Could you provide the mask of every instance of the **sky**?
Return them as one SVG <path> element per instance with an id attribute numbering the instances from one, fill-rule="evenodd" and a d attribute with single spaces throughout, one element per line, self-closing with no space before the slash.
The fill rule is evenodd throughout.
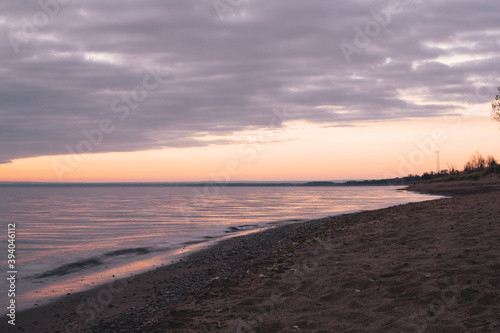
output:
<path id="1" fill-rule="evenodd" d="M 500 40 L 499 2 L 416 0 L 401 1 L 257 0 L 171 0 L 167 1 L 95 0 L 4 0 L 0 6 L 0 181 L 161 181 L 330 180 L 384 178 L 436 170 L 438 150 L 441 170 L 453 165 L 460 169 L 475 151 L 500 158 L 500 125 L 490 119 L 490 101 L 494 99 L 499 82 Z"/>

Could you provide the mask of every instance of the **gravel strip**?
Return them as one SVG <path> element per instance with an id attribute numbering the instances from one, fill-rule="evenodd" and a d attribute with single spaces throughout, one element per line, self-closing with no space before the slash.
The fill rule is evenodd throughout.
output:
<path id="1" fill-rule="evenodd" d="M 268 267 L 276 263 L 292 244 L 303 242 L 314 237 L 319 237 L 331 231 L 336 222 L 344 220 L 341 215 L 276 227 L 252 234 L 243 236 L 239 236 L 224 240 L 209 248 L 195 253 L 176 263 L 160 269 L 159 274 L 163 273 L 166 278 L 160 287 L 152 281 L 152 287 L 143 294 L 142 301 L 143 307 L 137 306 L 112 317 L 102 320 L 90 329 L 91 332 L 101 333 L 132 332 L 144 332 L 146 327 L 157 314 L 157 312 L 182 302 L 188 301 L 210 290 L 210 286 L 214 284 L 240 280 L 262 272 Z M 148 332 L 156 332 L 156 330 L 147 329 Z M 181 275 L 172 275 L 179 271 Z"/>

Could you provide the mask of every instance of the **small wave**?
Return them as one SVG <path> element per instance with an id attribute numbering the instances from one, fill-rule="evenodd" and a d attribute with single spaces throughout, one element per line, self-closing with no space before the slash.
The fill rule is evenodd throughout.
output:
<path id="1" fill-rule="evenodd" d="M 100 259 L 118 256 L 123 255 L 129 255 L 134 254 L 138 255 L 142 255 L 152 252 L 147 248 L 131 248 L 127 249 L 123 249 L 105 253 L 99 257 L 94 257 L 77 261 L 72 263 L 62 265 L 54 269 L 32 276 L 37 279 L 45 278 L 55 276 L 62 276 L 84 270 L 93 267 L 99 266 L 105 263 Z"/>
<path id="2" fill-rule="evenodd" d="M 88 268 L 98 266 L 104 264 L 99 259 L 95 258 L 86 259 L 71 263 L 60 266 L 52 270 L 47 271 L 33 276 L 38 279 L 54 276 L 62 276 Z"/>
<path id="3" fill-rule="evenodd" d="M 203 243 L 209 241 L 205 239 L 206 240 L 198 240 L 188 241 L 181 244 L 182 245 L 193 245 Z"/>
<path id="4" fill-rule="evenodd" d="M 241 225 L 237 227 L 233 226 L 227 228 L 226 233 L 232 233 L 237 232 L 244 231 L 255 228 L 257 226 L 255 225 Z"/>
<path id="5" fill-rule="evenodd" d="M 267 222 L 266 224 L 271 225 L 279 225 L 285 223 L 290 223 L 303 222 L 307 220 L 305 219 L 286 219 L 288 220 L 283 220 Z"/>
<path id="6" fill-rule="evenodd" d="M 122 255 L 127 255 L 132 254 L 143 255 L 148 253 L 151 252 L 148 248 L 144 248 L 143 247 L 139 248 L 135 248 L 123 249 L 105 253 L 105 254 L 102 255 L 105 257 L 110 257 Z"/>

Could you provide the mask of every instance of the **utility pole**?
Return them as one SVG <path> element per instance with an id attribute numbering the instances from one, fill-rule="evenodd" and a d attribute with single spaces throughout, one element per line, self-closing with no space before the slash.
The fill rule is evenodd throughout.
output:
<path id="1" fill-rule="evenodd" d="M 437 157 L 437 163 L 436 167 L 437 165 L 436 173 L 439 174 L 440 172 L 440 162 L 439 155 L 440 151 L 436 151 Z"/>

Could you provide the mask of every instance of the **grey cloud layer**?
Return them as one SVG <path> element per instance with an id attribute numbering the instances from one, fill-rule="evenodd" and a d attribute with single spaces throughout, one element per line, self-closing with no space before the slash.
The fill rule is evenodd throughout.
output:
<path id="1" fill-rule="evenodd" d="M 279 1 L 245 0 L 224 19 L 220 18 L 210 1 L 175 0 L 165 1 L 95 1 L 63 0 L 55 7 L 56 0 L 42 0 L 55 14 L 32 35 L 23 34 L 23 17 L 33 23 L 33 15 L 42 11 L 37 1 L 5 1 L 0 16 L 2 37 L 0 41 L 0 161 L 4 162 L 17 158 L 66 153 L 66 145 L 74 146 L 85 137 L 81 131 L 97 128 L 100 119 L 109 117 L 117 127 L 94 152 L 131 151 L 154 148 L 199 146 L 208 143 L 195 139 L 202 134 L 223 135 L 249 128 L 269 127 L 273 107 L 287 106 L 294 118 L 335 126 L 345 126 L 364 121 L 416 117 L 432 117 L 455 112 L 463 101 L 473 102 L 476 85 L 494 86 L 500 56 L 498 17 L 500 3 L 469 1 L 400 1 L 402 12 L 392 15 L 389 23 L 347 62 L 339 45 L 343 42 L 354 45 L 355 27 L 364 30 L 366 23 L 373 19 L 371 12 L 385 9 L 391 1 L 351 2 L 283 0 Z M 112 102 L 142 83 L 148 67 L 157 65 L 171 74 L 158 88 L 148 92 L 148 96 L 123 120 L 111 108 Z M 418 90 L 426 104 L 419 104 L 399 92 Z M 456 62 L 452 65 L 440 62 L 443 58 L 458 55 L 476 60 Z M 8 37 L 24 38 L 15 54 Z M 97 61 L 102 54 L 114 54 L 118 62 Z"/>

